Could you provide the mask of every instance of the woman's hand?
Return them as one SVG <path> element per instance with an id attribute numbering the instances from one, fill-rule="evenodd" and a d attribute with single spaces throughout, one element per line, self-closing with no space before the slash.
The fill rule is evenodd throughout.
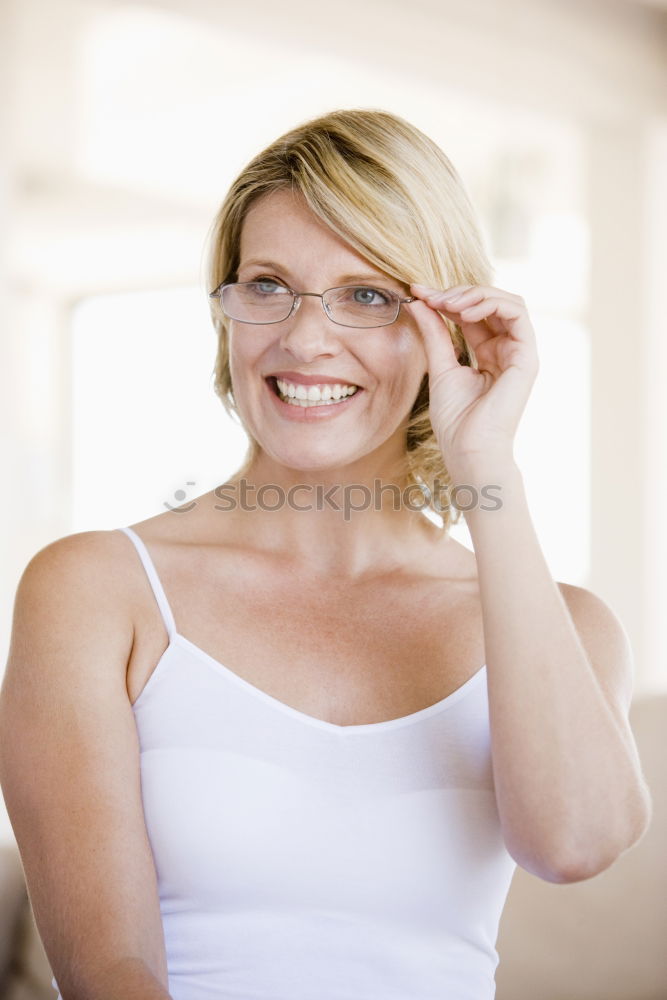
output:
<path id="1" fill-rule="evenodd" d="M 482 469 L 490 461 L 513 461 L 513 444 L 515 433 L 539 368 L 535 334 L 522 297 L 494 287 L 458 285 L 443 292 L 412 283 L 410 292 L 421 300 L 410 305 L 424 339 L 429 371 L 430 419 L 448 471 L 470 467 L 471 462 Z M 458 325 L 477 359 L 478 369 L 459 364 L 447 325 L 438 310 Z"/>

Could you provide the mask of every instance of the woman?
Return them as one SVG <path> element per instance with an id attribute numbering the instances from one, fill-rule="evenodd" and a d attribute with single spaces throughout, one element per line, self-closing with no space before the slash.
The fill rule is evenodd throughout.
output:
<path id="1" fill-rule="evenodd" d="M 512 442 L 538 369 L 534 332 L 522 298 L 493 286 L 475 219 L 459 178 L 441 150 L 415 127 L 391 113 L 343 109 L 304 123 L 262 150 L 233 183 L 212 230 L 211 291 L 218 346 L 215 389 L 249 434 L 250 448 L 243 468 L 211 494 L 121 530 L 84 532 L 57 540 L 33 556 L 19 583 L 10 656 L 2 692 L 2 787 L 21 852 L 36 920 L 63 999 L 350 998 L 482 1000 L 493 996 L 498 921 L 516 863 L 551 883 L 586 879 L 605 869 L 643 834 L 651 807 L 627 716 L 632 687 L 631 655 L 624 629 L 606 604 L 588 590 L 552 580 L 532 525 Z M 448 529 L 461 513 L 465 514 L 475 552 L 453 541 Z M 442 512 L 442 527 L 423 512 Z"/>

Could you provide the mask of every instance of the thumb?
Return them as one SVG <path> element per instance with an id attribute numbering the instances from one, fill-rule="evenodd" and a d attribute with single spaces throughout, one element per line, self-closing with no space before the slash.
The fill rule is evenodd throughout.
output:
<path id="1" fill-rule="evenodd" d="M 420 300 L 413 302 L 413 313 L 417 320 L 418 327 L 422 335 L 428 359 L 429 373 L 431 378 L 453 369 L 460 367 L 457 355 L 447 323 L 440 313 Z"/>

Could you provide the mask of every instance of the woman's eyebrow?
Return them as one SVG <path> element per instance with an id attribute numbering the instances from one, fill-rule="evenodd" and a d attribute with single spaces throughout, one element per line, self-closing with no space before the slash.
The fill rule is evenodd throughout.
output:
<path id="1" fill-rule="evenodd" d="M 349 282 L 360 281 L 371 281 L 382 284 L 392 283 L 396 285 L 401 285 L 408 286 L 395 279 L 385 276 L 378 272 L 367 271 L 340 275 L 335 283 L 343 285 Z M 293 277 L 288 268 L 273 261 L 267 260 L 250 259 L 240 264 L 238 270 L 251 266 L 265 267 L 276 271 L 280 271 L 288 276 L 293 281 Z"/>

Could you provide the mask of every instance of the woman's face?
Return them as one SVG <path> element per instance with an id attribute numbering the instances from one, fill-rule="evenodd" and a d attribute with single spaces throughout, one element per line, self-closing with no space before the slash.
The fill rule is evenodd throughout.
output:
<path id="1" fill-rule="evenodd" d="M 404 450 L 404 426 L 427 368 L 426 352 L 409 304 L 402 305 L 395 324 L 377 328 L 349 328 L 335 324 L 325 313 L 319 298 L 304 297 L 297 311 L 285 321 L 261 326 L 230 320 L 230 367 L 234 396 L 241 419 L 267 456 L 290 468 L 315 472 L 349 465 L 376 451 L 376 469 L 386 460 L 394 461 Z M 349 246 L 313 214 L 301 196 L 282 189 L 260 198 L 247 214 L 242 231 L 238 282 L 269 278 L 298 291 L 322 292 L 331 287 L 356 283 L 393 290 L 403 298 L 410 294 L 407 286 L 378 270 Z M 309 385 L 329 381 L 359 388 L 343 402 L 304 408 L 281 401 L 275 393 L 275 376 L 299 385 L 299 375 L 307 378 Z"/>

